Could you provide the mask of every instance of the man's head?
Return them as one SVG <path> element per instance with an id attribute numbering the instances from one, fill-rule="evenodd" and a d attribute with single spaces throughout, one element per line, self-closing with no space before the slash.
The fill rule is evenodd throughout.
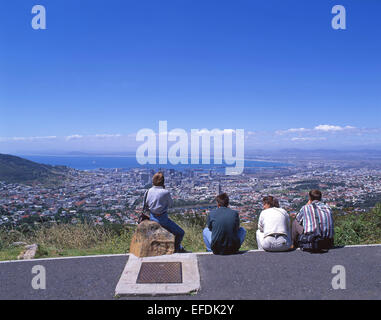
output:
<path id="1" fill-rule="evenodd" d="M 262 199 L 263 204 L 263 207 L 266 209 L 274 207 L 279 207 L 279 201 L 275 198 L 272 196 L 267 196 Z"/>
<path id="2" fill-rule="evenodd" d="M 228 207 L 229 203 L 229 198 L 227 194 L 225 193 L 223 193 L 221 194 L 216 197 L 217 205 L 219 207 Z"/>
<path id="3" fill-rule="evenodd" d="M 158 172 L 153 176 L 152 181 L 153 185 L 156 186 L 164 186 L 164 176 L 162 172 Z"/>
<path id="4" fill-rule="evenodd" d="M 311 202 L 317 200 L 317 201 L 321 201 L 322 197 L 322 194 L 320 190 L 314 189 L 309 192 L 309 199 Z"/>

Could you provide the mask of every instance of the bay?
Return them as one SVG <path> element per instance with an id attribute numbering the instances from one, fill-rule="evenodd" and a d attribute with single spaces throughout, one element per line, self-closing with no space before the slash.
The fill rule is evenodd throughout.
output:
<path id="1" fill-rule="evenodd" d="M 166 169 L 174 169 L 182 171 L 188 169 L 201 169 L 208 170 L 212 169 L 221 170 L 228 166 L 226 165 L 214 164 L 212 160 L 210 164 L 180 164 L 176 165 L 170 164 L 140 165 L 134 156 L 118 156 L 88 155 L 74 156 L 70 155 L 66 156 L 62 155 L 20 155 L 21 157 L 39 163 L 51 165 L 61 165 L 80 170 L 94 170 L 102 168 L 104 169 L 121 168 L 125 169 L 140 168 L 148 168 L 157 169 L 161 168 Z M 250 160 L 245 160 L 245 168 L 274 168 L 288 166 L 288 164 L 277 162 Z"/>

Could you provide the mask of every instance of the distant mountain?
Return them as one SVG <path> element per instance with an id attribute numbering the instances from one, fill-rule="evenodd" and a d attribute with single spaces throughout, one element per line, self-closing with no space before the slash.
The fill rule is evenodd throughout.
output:
<path id="1" fill-rule="evenodd" d="M 66 175 L 69 169 L 63 166 L 54 166 L 41 164 L 18 157 L 12 155 L 0 154 L 0 181 L 3 181 L 7 183 L 19 183 L 30 184 L 39 183 L 49 185 L 56 184 L 62 182 Z"/>

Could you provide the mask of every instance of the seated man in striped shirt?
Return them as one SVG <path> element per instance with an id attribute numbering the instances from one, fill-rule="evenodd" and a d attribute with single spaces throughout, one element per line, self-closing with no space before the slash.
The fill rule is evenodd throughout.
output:
<path id="1" fill-rule="evenodd" d="M 295 247 L 297 247 L 298 243 L 297 244 L 299 235 L 313 233 L 318 230 L 317 223 L 316 221 L 319 221 L 320 228 L 322 237 L 328 239 L 328 248 L 333 247 L 334 233 L 334 228 L 332 215 L 331 208 L 320 200 L 322 200 L 322 194 L 320 190 L 311 190 L 309 193 L 309 200 L 307 204 L 303 206 L 298 214 L 291 215 L 292 218 L 295 218 L 292 224 L 292 240 Z M 317 216 L 315 219 L 315 214 Z"/>

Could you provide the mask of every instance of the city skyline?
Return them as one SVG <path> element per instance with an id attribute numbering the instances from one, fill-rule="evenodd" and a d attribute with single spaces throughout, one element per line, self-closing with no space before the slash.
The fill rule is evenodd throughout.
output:
<path id="1" fill-rule="evenodd" d="M 170 1 L 137 3 L 129 1 L 114 1 L 81 4 L 76 1 L 40 1 L 46 8 L 47 30 L 35 30 L 31 27 L 33 0 L 20 3 L 5 2 L 0 14 L 0 21 L 5 24 L 0 31 L 0 113 L 0 152 L 13 154 L 63 152 L 133 152 L 139 144 L 135 141 L 136 133 L 143 128 L 157 129 L 159 120 L 167 120 L 170 129 L 245 129 L 245 150 L 294 148 L 309 149 L 381 149 L 381 128 L 376 114 L 381 100 L 381 44 L 377 41 L 381 28 L 378 16 L 381 6 L 378 1 L 342 1 L 347 13 L 347 30 L 334 30 L 331 25 L 333 1 L 292 1 L 288 3 L 273 0 L 266 3 L 242 0 L 237 2 L 225 1 Z"/>

